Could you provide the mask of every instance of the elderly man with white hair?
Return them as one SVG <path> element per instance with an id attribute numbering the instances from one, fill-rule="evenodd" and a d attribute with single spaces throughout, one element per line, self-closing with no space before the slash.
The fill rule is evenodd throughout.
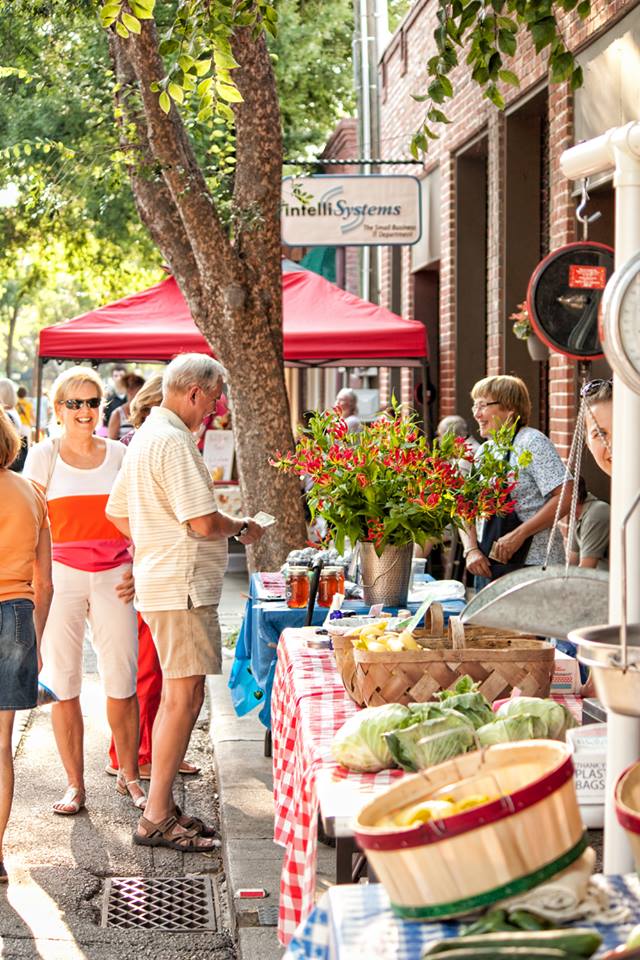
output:
<path id="1" fill-rule="evenodd" d="M 198 450 L 193 433 L 214 409 L 222 390 L 225 369 L 212 358 L 198 354 L 183 354 L 168 364 L 163 377 L 163 399 L 134 436 L 107 504 L 107 515 L 119 529 L 131 537 L 135 548 L 133 568 L 138 609 L 151 630 L 163 672 L 162 699 L 153 730 L 153 760 L 147 804 L 133 838 L 136 844 L 167 847 L 184 851 L 208 852 L 220 843 L 212 828 L 181 812 L 173 799 L 173 785 L 204 699 L 204 675 L 221 672 L 221 652 L 218 607 L 227 560 L 227 541 L 231 536 L 248 545 L 260 539 L 264 529 L 249 517 L 239 520 L 217 510 L 212 480 Z"/>
<path id="2" fill-rule="evenodd" d="M 358 414 L 358 398 L 356 392 L 350 388 L 344 388 L 337 394 L 335 405 L 340 412 L 347 425 L 349 433 L 358 433 L 362 431 L 362 424 Z"/>

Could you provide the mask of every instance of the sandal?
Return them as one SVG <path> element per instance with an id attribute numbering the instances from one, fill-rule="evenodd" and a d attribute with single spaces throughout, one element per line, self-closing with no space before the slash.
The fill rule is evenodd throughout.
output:
<path id="1" fill-rule="evenodd" d="M 126 774 L 122 771 L 118 771 L 116 782 L 116 792 L 122 796 L 129 797 L 134 806 L 140 810 L 144 810 L 147 800 L 139 779 L 126 780 Z M 140 795 L 134 797 L 132 790 L 132 786 L 136 786 L 140 791 Z"/>
<path id="2" fill-rule="evenodd" d="M 175 815 L 172 815 L 160 823 L 154 823 L 141 816 L 139 822 L 138 828 L 133 836 L 133 844 L 155 847 L 164 847 L 185 852 L 200 852 L 205 853 L 212 852 L 219 844 L 212 840 L 202 837 L 195 828 L 187 828 L 180 823 Z"/>
<path id="3" fill-rule="evenodd" d="M 53 804 L 53 809 L 54 814 L 66 816 L 70 816 L 78 814 L 85 806 L 86 799 L 84 789 L 71 785 L 67 789 L 62 799 Z M 72 808 L 70 809 L 62 809 L 64 808 Z"/>
<path id="4" fill-rule="evenodd" d="M 201 768 L 186 761 L 183 761 L 180 765 L 178 773 L 184 776 L 194 776 L 200 773 Z M 140 781 L 149 781 L 151 777 L 151 764 L 140 764 Z M 110 772 L 108 768 L 106 772 Z"/>
<path id="5" fill-rule="evenodd" d="M 174 813 L 180 825 L 188 829 L 195 828 L 201 837 L 216 840 L 215 846 L 221 846 L 220 834 L 214 827 L 206 824 L 200 818 L 182 813 L 181 808 L 176 804 Z"/>

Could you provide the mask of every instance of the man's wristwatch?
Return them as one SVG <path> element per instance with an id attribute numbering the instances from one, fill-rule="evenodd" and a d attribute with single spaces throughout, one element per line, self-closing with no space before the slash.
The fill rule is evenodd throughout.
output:
<path id="1" fill-rule="evenodd" d="M 237 534 L 234 535 L 234 540 L 238 541 L 248 532 L 249 528 L 249 524 L 247 520 L 244 520 Z"/>

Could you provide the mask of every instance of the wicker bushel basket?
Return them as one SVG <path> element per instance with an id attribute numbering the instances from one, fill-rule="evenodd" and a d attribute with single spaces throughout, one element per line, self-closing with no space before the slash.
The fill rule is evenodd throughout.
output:
<path id="1" fill-rule="evenodd" d="M 615 789 L 615 808 L 618 821 L 625 830 L 633 855 L 636 868 L 640 872 L 640 763 L 634 763 L 623 772 L 617 782 Z"/>
<path id="2" fill-rule="evenodd" d="M 432 920 L 460 916 L 533 888 L 566 868 L 580 856 L 587 843 L 577 801 L 570 752 L 566 745 L 553 741 L 539 740 L 502 744 L 454 758 L 423 773 L 406 777 L 367 804 L 356 819 L 355 835 L 370 864 L 387 891 L 394 912 L 405 919 Z M 379 822 L 407 806 L 445 796 L 460 800 L 478 794 L 491 798 L 489 802 L 456 815 L 407 828 L 378 826 Z"/>
<path id="3" fill-rule="evenodd" d="M 448 637 L 435 637 L 428 631 L 416 631 L 413 636 L 425 648 L 419 651 L 389 652 L 375 652 L 359 649 L 353 651 L 355 670 L 350 693 L 353 699 L 362 706 L 375 706 L 393 702 L 405 704 L 431 700 L 438 691 L 452 687 L 460 677 L 467 675 L 480 684 L 479 689 L 489 701 L 508 697 L 515 687 L 525 696 L 548 697 L 553 673 L 555 652 L 551 644 L 530 636 L 487 628 L 462 627 L 458 618 L 451 617 Z"/>

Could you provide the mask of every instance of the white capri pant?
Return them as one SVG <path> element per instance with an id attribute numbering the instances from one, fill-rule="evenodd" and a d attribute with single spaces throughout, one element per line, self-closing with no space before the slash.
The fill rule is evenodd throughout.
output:
<path id="1" fill-rule="evenodd" d="M 132 603 L 124 603 L 116 593 L 116 587 L 127 568 L 123 566 L 107 570 L 92 572 L 80 570 L 54 561 L 52 567 L 54 593 L 51 607 L 42 638 L 42 680 L 61 701 L 80 696 L 83 671 L 83 649 L 86 621 L 90 624 L 92 645 L 97 655 L 98 668 L 106 695 L 116 699 L 126 699 L 136 692 L 138 643 L 136 613 Z"/>

